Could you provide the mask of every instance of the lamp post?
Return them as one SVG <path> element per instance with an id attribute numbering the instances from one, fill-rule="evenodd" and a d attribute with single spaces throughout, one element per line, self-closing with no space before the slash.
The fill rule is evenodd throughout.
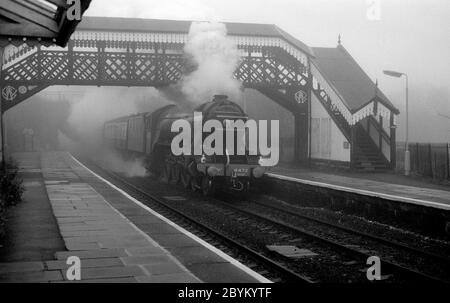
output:
<path id="1" fill-rule="evenodd" d="M 405 174 L 407 177 L 410 173 L 410 163 L 409 142 L 409 124 L 408 103 L 408 75 L 405 73 L 397 72 L 395 71 L 385 70 L 382 72 L 386 75 L 393 77 L 400 78 L 401 76 L 405 76 L 406 82 L 406 137 L 405 158 L 405 165 L 404 163 L 405 169 Z"/>
<path id="2" fill-rule="evenodd" d="M 0 128 L 1 140 L 0 144 L 1 148 L 1 157 L 0 161 L 1 161 L 0 169 L 2 174 L 5 174 L 6 172 L 5 154 L 4 133 L 3 129 L 4 127 L 2 103 L 3 102 L 2 97 L 2 91 L 3 87 L 2 78 L 3 58 L 4 49 L 0 45 Z"/>

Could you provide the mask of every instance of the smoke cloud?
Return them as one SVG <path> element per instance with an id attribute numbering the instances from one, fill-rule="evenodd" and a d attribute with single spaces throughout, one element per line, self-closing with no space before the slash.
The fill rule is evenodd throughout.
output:
<path id="1" fill-rule="evenodd" d="M 87 149 L 82 146 L 82 141 L 76 141 L 70 138 L 60 131 L 58 131 L 58 138 L 60 145 L 66 149 L 76 153 L 86 155 L 96 163 L 102 167 L 109 169 L 115 172 L 121 173 L 128 177 L 144 177 L 148 175 L 142 159 L 131 159 L 125 160 L 117 153 L 104 146 L 97 145 L 91 146 Z"/>
<path id="2" fill-rule="evenodd" d="M 103 89 L 91 90 L 81 99 L 72 103 L 70 115 L 68 119 L 68 123 L 77 133 L 83 140 L 86 145 L 86 143 L 90 146 L 97 146 L 101 137 L 103 124 L 107 121 L 119 117 L 137 113 L 137 109 L 134 100 L 129 100 L 126 95 L 125 89 L 113 89 L 109 90 Z"/>
<path id="3" fill-rule="evenodd" d="M 233 75 L 240 59 L 239 53 L 236 45 L 227 36 L 227 30 L 225 24 L 216 22 L 193 22 L 191 25 L 188 38 L 184 51 L 186 55 L 193 65 L 195 69 L 182 79 L 181 90 L 191 104 L 197 105 L 211 100 L 214 94 L 224 94 L 235 100 L 239 98 L 241 93 L 241 83 L 235 79 Z"/>
<path id="4" fill-rule="evenodd" d="M 101 166 L 109 169 L 113 171 L 121 173 L 128 177 L 143 177 L 147 176 L 147 171 L 143 162 L 143 159 L 125 159 L 121 156 L 113 151 L 109 150 L 103 147 L 97 154 L 93 156 L 94 160 Z"/>
<path id="5" fill-rule="evenodd" d="M 214 94 L 227 94 L 231 100 L 238 100 L 241 96 L 241 83 L 234 78 L 234 72 L 240 60 L 239 52 L 236 45 L 228 38 L 225 24 L 214 22 L 192 22 L 187 42 L 184 51 L 189 63 L 190 70 L 177 85 L 156 89 L 152 88 L 138 89 L 119 88 L 97 89 L 90 91 L 79 100 L 72 103 L 68 124 L 70 129 L 74 130 L 83 152 L 89 151 L 90 155 L 106 167 L 129 176 L 145 176 L 146 170 L 140 159 L 125 160 L 114 152 L 106 150 L 102 145 L 102 136 L 103 126 L 106 121 L 116 118 L 143 112 L 150 112 L 173 101 L 184 107 L 191 108 L 211 100 Z M 67 148 L 73 150 L 74 146 L 73 139 L 64 138 L 60 135 L 60 143 Z"/>
<path id="6" fill-rule="evenodd" d="M 58 136 L 60 144 L 65 149 L 80 153 L 86 154 L 101 165 L 117 172 L 122 173 L 129 177 L 138 176 L 146 176 L 146 170 L 142 159 L 124 159 L 114 151 L 112 151 L 104 147 L 102 138 L 103 126 L 106 121 L 116 118 L 143 112 L 151 112 L 162 106 L 167 105 L 168 101 L 155 88 L 135 88 L 131 89 L 127 88 L 97 88 L 93 89 L 87 89 L 85 95 L 79 100 L 71 101 L 71 110 L 67 122 L 71 137 L 68 137 L 69 131 L 66 131 L 66 135 L 60 132 Z"/>

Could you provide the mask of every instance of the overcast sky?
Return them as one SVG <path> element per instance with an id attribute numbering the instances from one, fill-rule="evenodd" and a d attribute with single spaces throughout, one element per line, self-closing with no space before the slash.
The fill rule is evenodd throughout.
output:
<path id="1" fill-rule="evenodd" d="M 411 131 L 413 140 L 428 141 L 450 141 L 450 120 L 439 116 L 438 113 L 450 116 L 450 0 L 380 0 L 380 21 L 371 21 L 367 16 L 372 0 L 189 0 L 185 1 L 181 0 L 93 0 L 87 14 L 91 16 L 107 16 L 191 20 L 211 20 L 276 24 L 308 45 L 332 47 L 336 46 L 338 34 L 342 34 L 342 43 L 363 68 L 373 79 L 377 78 L 381 88 L 401 111 L 399 134 L 399 139 L 403 138 L 404 128 L 404 82 L 399 79 L 388 78 L 382 74 L 382 69 L 391 69 L 408 73 L 410 80 Z"/>

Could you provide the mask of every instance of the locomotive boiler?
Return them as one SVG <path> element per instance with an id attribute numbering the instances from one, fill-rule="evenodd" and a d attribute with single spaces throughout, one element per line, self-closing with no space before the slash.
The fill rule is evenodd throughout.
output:
<path id="1" fill-rule="evenodd" d="M 148 169 L 151 173 L 166 181 L 174 183 L 181 183 L 186 189 L 201 190 L 204 195 L 213 195 L 218 188 L 226 188 L 236 191 L 244 191 L 249 190 L 252 180 L 263 176 L 265 169 L 259 164 L 260 156 L 246 147 L 243 152 L 231 151 L 225 141 L 228 137 L 226 132 L 232 131 L 234 140 L 232 148 L 237 149 L 239 144 L 247 139 L 245 132 L 236 128 L 230 130 L 225 126 L 231 121 L 247 121 L 248 117 L 239 105 L 231 101 L 225 95 L 216 95 L 212 101 L 204 103 L 193 110 L 189 110 L 174 104 L 163 107 L 151 113 L 144 113 L 116 119 L 106 122 L 104 126 L 104 143 L 126 154 L 144 158 Z M 214 131 L 223 132 L 223 151 L 218 153 L 194 152 L 203 146 L 203 141 L 212 133 L 203 131 L 203 124 L 211 120 L 219 121 L 222 128 L 215 127 Z M 172 147 L 173 140 L 179 133 L 172 131 L 172 124 L 178 120 L 185 120 L 190 127 L 190 148 L 191 152 L 178 154 L 173 152 Z M 196 125 L 200 125 L 200 135 L 194 133 Z M 194 113 L 201 113 L 202 120 L 198 121 Z"/>

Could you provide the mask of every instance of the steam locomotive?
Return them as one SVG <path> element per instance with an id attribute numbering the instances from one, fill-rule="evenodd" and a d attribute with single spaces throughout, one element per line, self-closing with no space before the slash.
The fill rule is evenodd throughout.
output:
<path id="1" fill-rule="evenodd" d="M 204 103 L 193 110 L 187 110 L 177 105 L 169 105 L 161 108 L 151 113 L 143 113 L 120 118 L 109 121 L 104 124 L 103 135 L 104 143 L 109 146 L 126 154 L 144 158 L 150 172 L 168 182 L 181 183 L 186 189 L 199 190 L 206 196 L 213 195 L 218 188 L 225 188 L 237 191 L 246 191 L 250 188 L 251 180 L 262 177 L 265 170 L 260 164 L 260 156 L 255 153 L 250 153 L 247 147 L 243 153 L 233 152 L 226 150 L 219 154 L 207 155 L 203 153 L 199 156 L 194 153 L 174 155 L 171 148 L 172 141 L 177 134 L 171 131 L 173 121 L 184 119 L 194 128 L 195 118 L 194 112 L 201 113 L 203 118 L 201 124 L 202 135 L 201 142 L 195 142 L 195 134 L 191 138 L 192 149 L 199 145 L 211 133 L 203 132 L 203 124 L 210 119 L 214 119 L 226 126 L 226 122 L 241 120 L 245 122 L 248 118 L 240 106 L 229 100 L 227 96 L 217 94 L 212 101 Z M 241 140 L 244 135 L 235 128 L 234 140 Z M 223 127 L 220 131 L 227 132 L 227 128 Z M 225 133 L 222 138 L 227 138 Z M 237 144 L 233 145 L 237 148 Z"/>

